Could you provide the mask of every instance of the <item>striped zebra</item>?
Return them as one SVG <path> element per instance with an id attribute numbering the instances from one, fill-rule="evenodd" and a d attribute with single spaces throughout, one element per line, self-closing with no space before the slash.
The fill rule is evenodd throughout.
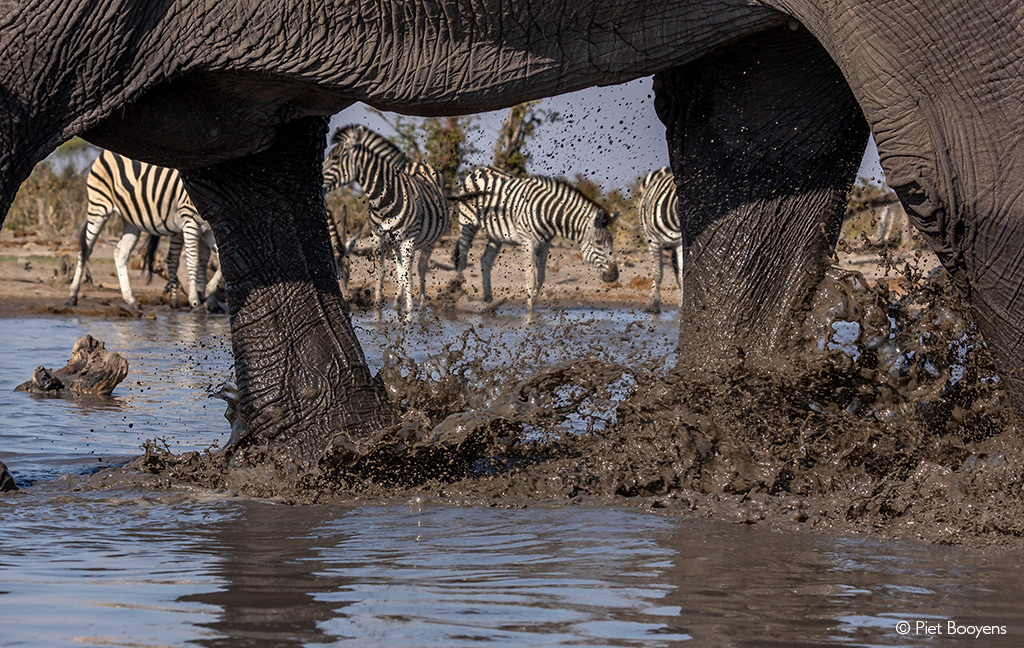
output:
<path id="1" fill-rule="evenodd" d="M 138 308 L 138 303 L 132 294 L 128 274 L 128 261 L 141 232 L 162 236 L 182 235 L 186 254 L 186 263 L 189 279 L 188 293 L 191 306 L 196 309 L 202 302 L 201 286 L 205 289 L 205 264 L 200 263 L 200 240 L 204 240 L 211 250 L 216 251 L 216 245 L 211 228 L 199 215 L 184 189 L 178 171 L 133 160 L 109 151 L 104 151 L 92 164 L 87 180 L 88 211 L 79 235 L 80 251 L 67 305 L 76 305 L 85 266 L 101 230 L 112 214 L 119 213 L 123 220 L 123 232 L 115 251 L 114 260 L 123 300 L 131 308 Z M 176 273 L 170 273 L 171 264 L 169 259 L 169 278 L 173 285 L 172 295 L 176 295 Z M 215 285 L 220 275 L 219 271 L 210 283 Z M 177 269 L 177 256 L 172 266 Z"/>
<path id="2" fill-rule="evenodd" d="M 415 251 L 420 252 L 418 265 L 420 300 L 425 297 L 426 274 L 434 245 L 450 227 L 450 213 L 440 174 L 428 165 L 410 161 L 398 147 L 372 130 L 359 125 L 350 125 L 336 130 L 332 138 L 333 145 L 324 161 L 324 189 L 327 194 L 345 184 L 356 182 L 360 185 L 368 201 L 370 226 L 377 238 L 381 256 L 379 264 L 375 303 L 379 306 L 383 300 L 384 260 L 386 250 L 394 254 L 398 287 L 395 303 L 397 309 L 404 303 L 405 313 L 411 313 L 413 306 L 411 271 Z"/>
<path id="3" fill-rule="evenodd" d="M 480 167 L 472 171 L 464 180 L 462 198 L 456 204 L 461 230 L 453 261 L 460 278 L 468 263 L 468 252 L 477 231 L 482 229 L 488 243 L 480 261 L 485 301 L 492 301 L 491 270 L 503 244 L 521 245 L 527 254 L 527 310 L 532 311 L 543 284 L 551 241 L 556 236 L 572 240 L 579 244 L 585 260 L 601 272 L 603 281 L 612 282 L 618 278 L 618 270 L 612 247 L 612 237 L 608 228 L 618 215 L 609 213 L 577 189 L 562 181 L 540 176 L 516 177 L 493 167 Z"/>
<path id="4" fill-rule="evenodd" d="M 673 173 L 669 167 L 664 167 L 646 175 L 641 181 L 637 203 L 638 219 L 649 248 L 654 265 L 654 275 L 648 308 L 655 313 L 660 311 L 660 286 L 663 274 L 662 250 L 669 250 L 679 294 L 679 305 L 681 309 L 683 294 L 683 276 L 686 260 L 685 237 L 682 231 L 678 208 L 677 190 Z"/>

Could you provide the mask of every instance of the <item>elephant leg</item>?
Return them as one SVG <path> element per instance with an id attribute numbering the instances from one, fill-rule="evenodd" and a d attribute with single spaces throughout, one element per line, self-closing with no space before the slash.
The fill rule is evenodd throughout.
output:
<path id="1" fill-rule="evenodd" d="M 834 251 L 847 195 L 868 140 L 868 127 L 843 77 L 826 52 L 809 34 L 783 28 L 752 37 L 716 54 L 655 76 L 656 111 L 666 125 L 671 164 L 677 179 L 681 224 L 687 249 L 679 350 L 680 365 L 724 369 L 745 362 L 748 366 L 768 364 L 776 352 L 795 342 L 794 334 Z"/>
<path id="2" fill-rule="evenodd" d="M 649 243 L 649 249 L 652 259 L 654 274 L 652 280 L 652 286 L 648 306 L 648 310 L 653 313 L 660 313 L 660 284 L 662 280 L 663 272 L 663 267 L 662 250 L 660 245 L 655 243 Z"/>
<path id="3" fill-rule="evenodd" d="M 483 292 L 483 298 L 485 302 L 491 302 L 493 299 L 491 281 L 491 273 L 495 262 L 502 247 L 501 243 L 491 240 L 489 240 L 481 257 L 481 272 Z"/>
<path id="4" fill-rule="evenodd" d="M 373 377 L 345 310 L 346 306 L 336 279 L 326 223 L 321 161 L 328 119 L 311 116 L 280 126 L 268 150 L 182 174 L 190 195 L 215 232 L 227 289 L 235 368 L 239 392 L 238 412 L 248 431 L 238 445 L 268 445 L 274 456 L 288 459 L 308 468 L 315 466 L 333 439 L 360 436 L 389 424 L 395 416 L 378 381 Z"/>
<path id="5" fill-rule="evenodd" d="M 133 295 L 131 288 L 128 267 L 130 256 L 139 238 L 139 231 L 126 223 L 124 232 L 115 250 L 114 257 L 115 270 L 118 278 L 123 301 L 129 308 L 137 308 L 138 304 Z"/>

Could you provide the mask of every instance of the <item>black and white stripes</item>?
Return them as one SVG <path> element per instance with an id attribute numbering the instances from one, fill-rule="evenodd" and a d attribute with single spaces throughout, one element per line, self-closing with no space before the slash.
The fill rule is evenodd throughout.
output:
<path id="1" fill-rule="evenodd" d="M 481 167 L 472 171 L 465 179 L 462 194 L 456 206 L 461 227 L 460 238 L 455 256 L 456 269 L 461 273 L 467 265 L 470 246 L 478 230 L 482 230 L 488 241 L 481 260 L 481 268 L 485 302 L 492 299 L 490 273 L 503 244 L 521 245 L 528 254 L 527 309 L 532 310 L 544 280 L 546 263 L 552 239 L 556 236 L 572 240 L 579 244 L 585 260 L 601 272 L 604 281 L 611 282 L 617 280 L 618 272 L 612 249 L 612 238 L 608 227 L 615 218 L 575 188 L 559 180 L 537 176 L 520 178 L 491 167 Z"/>
<path id="2" fill-rule="evenodd" d="M 421 300 L 425 294 L 426 274 L 433 246 L 450 227 L 449 207 L 440 174 L 428 165 L 411 161 L 390 141 L 363 126 L 351 125 L 337 130 L 332 137 L 333 145 L 324 163 L 325 194 L 343 185 L 356 181 L 361 187 L 368 202 L 370 226 L 378 239 L 381 252 L 375 301 L 379 306 L 383 293 L 383 261 L 385 249 L 394 253 L 399 290 L 395 303 L 397 308 L 403 299 L 406 312 L 412 311 L 413 303 L 410 274 L 414 252 L 420 250 L 418 266 Z"/>
<path id="3" fill-rule="evenodd" d="M 205 265 L 200 263 L 200 238 L 213 250 L 217 251 L 212 229 L 199 215 L 184 189 L 177 171 L 133 160 L 109 151 L 105 151 L 94 161 L 87 179 L 88 208 L 86 220 L 80 232 L 80 253 L 68 300 L 69 305 L 76 304 L 85 266 L 101 230 L 111 214 L 120 213 L 125 228 L 115 251 L 115 265 L 123 299 L 131 307 L 138 307 L 131 290 L 128 274 L 128 260 L 141 232 L 162 236 L 182 235 L 186 254 L 186 262 L 189 278 L 189 300 L 193 308 L 200 306 L 205 286 Z"/>
<path id="4" fill-rule="evenodd" d="M 664 167 L 646 175 L 641 181 L 637 203 L 638 218 L 644 237 L 648 244 L 655 270 L 648 308 L 654 312 L 660 311 L 660 285 L 663 271 L 662 250 L 669 250 L 679 293 L 679 304 L 682 305 L 683 291 L 683 277 L 686 259 L 685 238 L 681 226 L 678 207 L 677 191 L 673 174 L 669 167 Z"/>

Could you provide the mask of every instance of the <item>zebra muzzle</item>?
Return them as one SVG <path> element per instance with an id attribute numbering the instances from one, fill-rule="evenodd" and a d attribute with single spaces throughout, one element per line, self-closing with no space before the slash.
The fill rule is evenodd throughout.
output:
<path id="1" fill-rule="evenodd" d="M 602 275 L 602 281 L 609 283 L 614 282 L 618 279 L 619 271 L 616 263 L 612 262 L 604 271 Z"/>

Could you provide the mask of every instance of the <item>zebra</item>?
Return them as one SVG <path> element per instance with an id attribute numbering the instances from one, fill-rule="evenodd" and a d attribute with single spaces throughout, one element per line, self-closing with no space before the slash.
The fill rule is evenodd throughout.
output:
<path id="1" fill-rule="evenodd" d="M 178 293 L 178 271 L 181 253 L 184 247 L 184 236 L 180 232 L 170 236 L 165 264 L 168 281 L 164 289 L 168 295 L 170 308 L 175 309 L 179 308 Z M 221 272 L 218 258 L 218 270 L 205 287 L 205 306 L 209 312 L 227 312 L 226 305 L 217 300 L 215 291 L 224 287 L 224 280 Z M 142 264 L 147 276 L 147 284 L 152 278 L 157 249 L 162 236 L 148 233 L 142 257 Z M 198 259 L 199 267 L 205 270 L 209 265 L 211 258 L 211 250 L 205 239 L 200 237 L 199 242 Z"/>
<path id="2" fill-rule="evenodd" d="M 433 246 L 450 227 L 450 212 L 440 173 L 428 165 L 412 161 L 394 144 L 379 134 L 361 125 L 349 125 L 336 130 L 332 137 L 332 145 L 323 164 L 325 195 L 345 184 L 358 181 L 368 200 L 370 227 L 376 236 L 381 254 L 374 303 L 379 307 L 383 302 L 384 259 L 386 249 L 394 254 L 398 287 L 395 303 L 396 310 L 404 302 L 405 313 L 411 313 L 413 305 L 411 270 L 414 253 L 419 250 L 419 291 L 421 303 L 426 293 L 426 275 Z"/>
<path id="3" fill-rule="evenodd" d="M 604 282 L 615 282 L 619 275 L 613 251 L 609 226 L 619 214 L 610 214 L 594 201 L 564 181 L 541 176 L 517 177 L 493 167 L 478 167 L 468 174 L 463 184 L 463 191 L 455 207 L 459 216 L 460 238 L 454 254 L 453 263 L 460 279 L 468 263 L 468 252 L 478 230 L 482 229 L 487 239 L 487 245 L 481 259 L 484 300 L 488 302 L 493 299 L 490 276 L 493 265 L 503 244 L 521 245 L 527 253 L 527 310 L 532 311 L 544 281 L 547 261 L 552 239 L 556 236 L 572 240 L 579 244 L 585 260 L 601 272 Z"/>
<path id="4" fill-rule="evenodd" d="M 205 289 L 205 264 L 199 264 L 201 239 L 216 253 L 216 243 L 210 225 L 201 218 L 185 190 L 177 171 L 134 160 L 106 150 L 93 163 L 87 178 L 88 205 L 86 218 L 79 233 L 80 252 L 67 303 L 68 307 L 76 305 L 86 262 L 105 223 L 112 214 L 119 213 L 123 220 L 123 232 L 115 251 L 114 260 L 123 300 L 132 310 L 139 307 L 130 287 L 127 263 L 142 231 L 155 235 L 182 235 L 189 278 L 189 302 L 194 309 L 203 303 L 199 285 Z M 176 273 L 172 273 L 169 259 L 169 277 L 176 296 Z M 216 285 L 220 278 L 220 270 L 209 283 Z M 176 255 L 172 267 L 177 268 Z"/>
<path id="5" fill-rule="evenodd" d="M 652 312 L 656 313 L 660 311 L 660 286 L 663 274 L 662 250 L 669 250 L 679 294 L 679 307 L 683 302 L 683 278 L 686 260 L 686 242 L 679 216 L 677 190 L 673 173 L 669 167 L 663 167 L 644 176 L 638 189 L 637 211 L 640 225 L 654 264 L 654 274 L 648 308 Z"/>

